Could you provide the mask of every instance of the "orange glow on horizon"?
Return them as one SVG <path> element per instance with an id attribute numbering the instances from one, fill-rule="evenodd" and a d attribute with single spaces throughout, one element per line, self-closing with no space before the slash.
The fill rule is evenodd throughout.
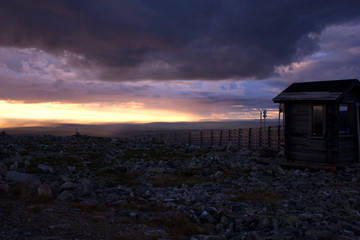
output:
<path id="1" fill-rule="evenodd" d="M 35 103 L 26 103 L 19 101 L 8 101 L 0 100 L 0 113 L 1 123 L 3 127 L 13 127 L 36 126 L 43 125 L 47 122 L 58 123 L 78 123 L 82 124 L 97 123 L 125 123 L 129 122 L 134 123 L 163 122 L 192 121 L 198 121 L 197 117 L 191 114 L 168 110 L 151 109 L 145 108 L 144 104 L 137 102 L 118 103 L 114 104 L 98 103 L 86 103 L 82 104 L 76 103 L 63 103 L 57 102 Z M 4 119 L 10 119 L 15 120 L 10 122 Z"/>

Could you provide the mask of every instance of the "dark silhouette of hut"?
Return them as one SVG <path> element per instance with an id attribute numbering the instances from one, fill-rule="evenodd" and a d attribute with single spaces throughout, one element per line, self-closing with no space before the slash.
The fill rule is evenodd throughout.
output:
<path id="1" fill-rule="evenodd" d="M 340 80 L 309 82 L 294 83 L 273 99 L 274 103 L 279 103 L 284 115 L 285 139 L 285 156 L 288 160 L 336 164 L 355 162 L 359 161 L 359 113 L 360 91 L 360 82 L 356 79 L 349 79 L 345 80 Z"/>

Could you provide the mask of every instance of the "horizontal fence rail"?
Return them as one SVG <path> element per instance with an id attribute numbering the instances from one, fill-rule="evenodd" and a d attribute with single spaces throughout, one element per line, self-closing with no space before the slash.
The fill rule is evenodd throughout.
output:
<path id="1" fill-rule="evenodd" d="M 155 138 L 166 143 L 179 143 L 203 146 L 227 146 L 230 144 L 234 147 L 240 150 L 241 149 L 257 150 L 267 148 L 276 150 L 279 152 L 284 150 L 284 130 L 282 126 L 267 126 L 269 127 L 236 129 L 226 130 L 214 130 L 192 131 L 182 131 L 154 133 L 146 135 L 149 138 Z"/>

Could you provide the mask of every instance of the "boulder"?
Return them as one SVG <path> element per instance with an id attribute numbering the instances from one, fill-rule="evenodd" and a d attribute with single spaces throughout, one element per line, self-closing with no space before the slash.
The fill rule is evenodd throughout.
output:
<path id="1" fill-rule="evenodd" d="M 0 176 L 5 177 L 8 171 L 7 167 L 6 166 L 3 162 L 0 162 Z"/>
<path id="2" fill-rule="evenodd" d="M 7 172 L 5 180 L 7 181 L 9 185 L 13 185 L 23 187 L 33 189 L 31 188 L 35 188 L 40 184 L 40 180 L 35 176 L 30 174 L 22 173 L 15 171 L 12 170 Z"/>

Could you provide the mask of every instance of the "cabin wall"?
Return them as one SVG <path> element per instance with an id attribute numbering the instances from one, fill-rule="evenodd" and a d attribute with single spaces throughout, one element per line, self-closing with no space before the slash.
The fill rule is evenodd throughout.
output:
<path id="1" fill-rule="evenodd" d="M 351 104 L 350 108 L 349 109 L 350 113 L 349 118 L 350 116 L 350 123 L 352 131 L 352 135 L 347 135 L 339 134 L 338 141 L 338 162 L 357 162 L 358 160 L 357 130 L 356 108 L 355 104 Z M 350 96 L 350 101 L 356 101 L 355 96 Z"/>
<path id="2" fill-rule="evenodd" d="M 311 122 L 310 115 L 310 103 L 285 103 L 285 157 L 291 160 L 305 161 L 314 162 L 327 162 L 327 156 L 328 156 L 326 139 L 317 137 L 310 137 L 310 126 Z"/>
<path id="3" fill-rule="evenodd" d="M 325 118 L 326 123 L 325 128 L 326 126 L 325 136 L 324 136 L 326 143 L 326 148 L 327 162 L 331 163 L 335 163 L 338 162 L 339 154 L 339 125 L 338 123 L 339 105 L 334 103 L 335 104 L 327 104 L 326 107 L 326 120 Z"/>
<path id="4" fill-rule="evenodd" d="M 357 140 L 355 136 L 340 136 L 339 139 L 339 153 L 338 162 L 357 162 L 358 160 Z"/>

